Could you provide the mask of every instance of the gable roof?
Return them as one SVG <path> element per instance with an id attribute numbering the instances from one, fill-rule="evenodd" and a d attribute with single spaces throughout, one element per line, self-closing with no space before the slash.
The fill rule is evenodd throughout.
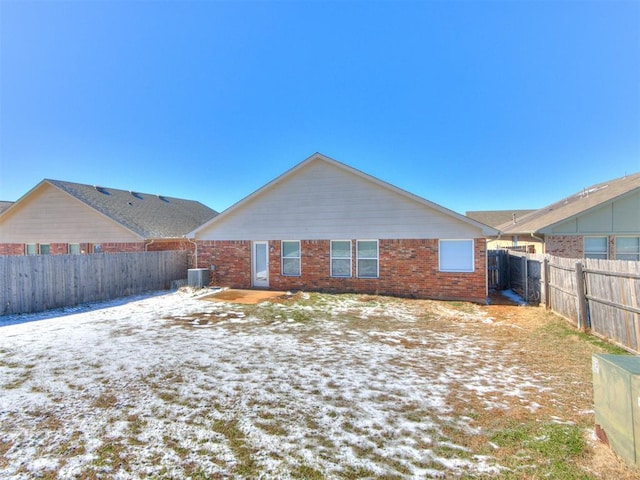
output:
<path id="1" fill-rule="evenodd" d="M 136 192 L 49 179 L 45 179 L 6 210 L 0 214 L 0 218 L 11 211 L 22 202 L 28 198 L 30 194 L 45 185 L 49 185 L 62 191 L 143 238 L 151 239 L 172 238 L 180 238 L 198 226 L 216 216 L 217 212 L 196 201 Z"/>
<path id="2" fill-rule="evenodd" d="M 469 211 L 464 215 L 477 221 L 496 228 L 501 225 L 508 223 L 521 218 L 536 210 L 531 209 L 525 210 L 505 210 L 483 211 Z"/>
<path id="3" fill-rule="evenodd" d="M 275 188 L 297 174 L 301 170 L 313 163 L 319 162 L 328 164 L 358 177 L 377 186 L 391 191 L 424 206 L 456 219 L 461 222 L 481 230 L 484 235 L 498 235 L 498 230 L 441 206 L 397 187 L 319 153 L 315 153 L 309 157 L 285 172 L 259 189 L 250 194 L 225 210 L 217 216 L 190 232 L 187 236 L 193 238 L 197 233 L 217 224 L 235 213 L 267 192 Z"/>
<path id="4" fill-rule="evenodd" d="M 636 190 L 640 189 L 640 172 L 594 185 L 564 199 L 526 215 L 514 224 L 512 221 L 499 226 L 498 229 L 503 233 L 536 233 L 577 216 L 597 207 L 611 202 Z"/>

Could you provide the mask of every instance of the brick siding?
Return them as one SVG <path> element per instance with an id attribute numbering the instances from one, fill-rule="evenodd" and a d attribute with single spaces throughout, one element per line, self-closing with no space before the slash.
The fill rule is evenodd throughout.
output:
<path id="1" fill-rule="evenodd" d="M 249 288 L 252 286 L 251 273 L 251 241 L 197 241 L 198 255 L 198 261 L 197 268 L 208 268 L 215 267 L 210 273 L 210 283 L 213 285 L 222 285 L 234 288 Z"/>
<path id="2" fill-rule="evenodd" d="M 21 243 L 0 243 L 0 255 L 25 255 L 25 244 Z"/>
<path id="3" fill-rule="evenodd" d="M 583 258 L 583 237 L 575 235 L 554 235 L 552 236 L 547 236 L 545 240 L 545 249 L 546 253 L 555 256 L 569 258 Z"/>
<path id="4" fill-rule="evenodd" d="M 554 235 L 546 237 L 546 253 L 555 256 L 569 258 L 584 258 L 584 235 L 566 235 L 564 236 Z M 608 235 L 608 259 L 616 259 L 616 254 L 615 235 Z M 606 235 L 595 234 L 591 236 L 601 237 Z"/>
<path id="5" fill-rule="evenodd" d="M 80 254 L 93 253 L 95 245 L 101 245 L 101 253 L 119 253 L 153 251 L 187 250 L 193 253 L 194 248 L 193 244 L 186 240 L 180 239 L 165 241 L 159 240 L 151 243 L 147 242 L 120 242 L 98 243 L 94 244 L 90 243 L 80 243 Z M 0 243 L 0 255 L 25 255 L 26 247 L 24 243 Z M 61 255 L 68 254 L 69 250 L 69 243 L 50 243 L 50 255 Z"/>
<path id="6" fill-rule="evenodd" d="M 269 241 L 269 285 L 272 290 L 299 290 L 344 293 L 350 292 L 392 295 L 401 297 L 466 300 L 484 303 L 486 295 L 486 240 L 475 239 L 475 271 L 470 273 L 452 273 L 440 272 L 438 268 L 438 239 L 419 239 L 415 240 L 379 240 L 379 278 L 356 278 L 355 242 L 352 242 L 353 253 L 352 274 L 351 278 L 335 278 L 330 276 L 330 240 L 301 240 L 301 276 L 281 276 L 281 241 Z M 251 241 L 198 241 L 198 268 L 216 267 L 211 273 L 211 284 L 236 288 L 251 288 Z"/>

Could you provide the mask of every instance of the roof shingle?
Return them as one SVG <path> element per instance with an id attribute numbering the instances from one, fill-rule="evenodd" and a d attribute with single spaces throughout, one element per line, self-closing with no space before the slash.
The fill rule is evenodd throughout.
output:
<path id="1" fill-rule="evenodd" d="M 69 194 L 130 230 L 145 238 L 176 238 L 181 237 L 217 215 L 217 212 L 199 202 L 164 196 L 81 184 L 56 180 L 46 179 L 45 181 Z"/>
<path id="2" fill-rule="evenodd" d="M 535 211 L 519 219 L 515 224 L 511 221 L 499 226 L 499 230 L 504 233 L 535 233 L 576 216 L 593 208 L 606 203 L 640 188 L 640 172 L 594 185 L 555 203 Z"/>

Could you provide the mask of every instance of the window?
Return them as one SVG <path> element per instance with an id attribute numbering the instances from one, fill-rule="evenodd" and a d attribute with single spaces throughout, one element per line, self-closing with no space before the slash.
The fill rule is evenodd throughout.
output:
<path id="1" fill-rule="evenodd" d="M 615 256 L 617 260 L 623 260 L 640 261 L 640 237 L 615 237 Z"/>
<path id="2" fill-rule="evenodd" d="M 102 253 L 102 248 L 101 244 L 94 244 L 93 247 L 93 253 Z"/>
<path id="3" fill-rule="evenodd" d="M 50 253 L 50 245 L 48 244 L 40 244 L 39 247 L 39 253 L 42 255 L 49 255 Z"/>
<path id="4" fill-rule="evenodd" d="M 357 276 L 360 278 L 377 278 L 379 274 L 378 269 L 378 240 L 359 240 L 356 242 L 357 246 L 356 252 L 357 256 Z"/>
<path id="5" fill-rule="evenodd" d="M 68 244 L 68 253 L 76 255 L 81 253 L 80 246 L 80 244 Z"/>
<path id="6" fill-rule="evenodd" d="M 344 240 L 340 240 L 336 241 L 331 241 L 331 277 L 351 277 L 351 240 L 342 241 Z"/>
<path id="7" fill-rule="evenodd" d="M 282 241 L 282 264 L 281 271 L 283 276 L 301 276 L 301 250 L 299 241 Z"/>
<path id="8" fill-rule="evenodd" d="M 25 254 L 28 255 L 36 255 L 37 253 L 37 245 L 35 244 L 26 244 L 25 247 Z"/>
<path id="9" fill-rule="evenodd" d="M 439 240 L 439 270 L 445 272 L 474 272 L 474 240 Z"/>
<path id="10" fill-rule="evenodd" d="M 584 258 L 603 259 L 608 259 L 608 237 L 584 237 Z"/>

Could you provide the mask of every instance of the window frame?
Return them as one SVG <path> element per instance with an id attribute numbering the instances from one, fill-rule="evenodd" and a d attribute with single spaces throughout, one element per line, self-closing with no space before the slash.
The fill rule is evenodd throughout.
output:
<path id="1" fill-rule="evenodd" d="M 353 267 L 353 246 L 351 240 L 343 240 L 330 240 L 330 276 L 333 278 L 350 278 L 354 275 L 352 273 Z M 349 259 L 349 271 L 348 275 L 338 275 L 334 274 L 334 260 L 346 260 Z M 334 243 L 338 242 L 345 243 L 349 243 L 349 257 L 334 257 Z"/>
<path id="2" fill-rule="evenodd" d="M 281 240 L 281 275 L 289 277 L 299 277 L 302 275 L 301 266 L 301 240 Z M 297 273 L 285 273 L 285 259 L 297 259 L 298 266 Z M 297 243 L 298 247 L 297 249 L 298 255 L 294 257 L 289 256 L 285 256 L 284 250 L 285 251 L 284 247 L 285 243 Z"/>
<path id="3" fill-rule="evenodd" d="M 379 278 L 379 240 L 375 239 L 360 239 L 356 241 L 356 274 L 357 278 Z M 375 276 L 365 275 L 361 275 L 360 270 L 360 260 L 375 260 L 376 264 L 376 271 Z M 361 256 L 359 246 L 361 242 L 375 242 L 376 253 L 375 257 L 369 257 Z"/>
<path id="4" fill-rule="evenodd" d="M 465 239 L 438 239 L 438 271 L 445 273 L 475 273 L 475 239 Z M 452 268 L 445 265 L 443 267 L 443 251 L 447 250 L 445 247 L 443 250 L 443 244 L 461 244 L 464 243 L 469 245 L 468 253 L 470 253 L 470 267 L 468 264 L 457 268 Z M 449 263 L 448 257 L 444 263 Z"/>
<path id="5" fill-rule="evenodd" d="M 51 253 L 50 248 L 50 244 L 46 243 L 42 243 L 44 244 L 38 244 L 38 254 L 41 255 L 50 255 Z M 45 247 L 46 252 L 43 252 L 43 247 Z"/>
<path id="6" fill-rule="evenodd" d="M 608 260 L 610 255 L 609 248 L 609 236 L 597 235 L 599 236 L 583 236 L 583 258 L 600 259 Z M 605 239 L 605 248 L 604 252 L 600 251 L 587 251 L 587 239 Z M 587 256 L 590 255 L 604 255 L 604 258 L 600 256 Z"/>
<path id="7" fill-rule="evenodd" d="M 67 247 L 68 251 L 68 254 L 73 255 L 77 255 L 81 254 L 81 245 L 78 243 L 69 243 Z M 77 247 L 77 252 L 72 252 L 72 247 L 75 246 Z"/>
<path id="8" fill-rule="evenodd" d="M 615 240 L 615 260 L 632 261 L 640 261 L 640 236 L 628 235 L 630 236 L 616 236 L 614 242 Z M 618 252 L 618 240 L 623 238 L 628 239 L 635 239 L 637 243 L 637 249 L 635 252 L 623 253 Z M 626 258 L 619 258 L 620 255 L 631 256 L 636 256 L 633 260 Z"/>
<path id="9" fill-rule="evenodd" d="M 38 254 L 38 245 L 35 243 L 25 243 L 25 255 L 28 256 L 33 256 Z"/>

